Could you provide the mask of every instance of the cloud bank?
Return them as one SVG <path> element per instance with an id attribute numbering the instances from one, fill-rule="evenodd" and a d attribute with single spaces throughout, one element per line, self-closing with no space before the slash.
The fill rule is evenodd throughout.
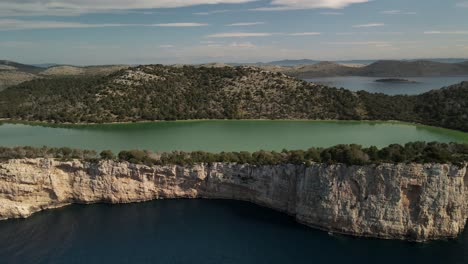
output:
<path id="1" fill-rule="evenodd" d="M 0 3 L 0 16 L 39 15 L 55 15 L 59 16 L 74 15 L 89 13 L 120 11 L 140 9 L 147 9 L 170 8 L 185 7 L 199 5 L 232 4 L 241 4 L 251 2 L 262 2 L 259 0 L 2 0 Z M 267 6 L 253 9 L 259 11 L 269 11 L 292 10 L 322 8 L 340 9 L 353 4 L 369 2 L 373 0 L 271 0 Z M 195 14 L 204 15 L 209 15 L 217 12 L 201 12 Z"/>
<path id="2" fill-rule="evenodd" d="M 253 37 L 266 37 L 271 36 L 274 34 L 272 33 L 264 33 L 244 32 L 229 32 L 227 33 L 221 33 L 213 34 L 206 36 L 209 38 L 234 38 Z"/>
<path id="3" fill-rule="evenodd" d="M 227 26 L 249 26 L 262 25 L 266 23 L 264 22 L 241 22 L 237 23 L 234 23 L 226 25 Z"/>
<path id="4" fill-rule="evenodd" d="M 255 1 L 257 0 L 2 0 L 0 3 L 0 15 L 6 16 L 23 15 L 76 15 L 86 13 L 90 13 L 116 11 L 139 9 L 174 8 L 208 4 L 206 5 L 223 4 L 240 4 Z"/>
<path id="5" fill-rule="evenodd" d="M 272 6 L 266 7 L 262 7 L 253 9 L 251 10 L 258 11 L 277 11 L 290 10 L 311 9 L 323 8 L 338 9 L 343 8 L 353 4 L 364 3 L 370 2 L 372 0 L 274 0 L 270 2 Z"/>
<path id="6" fill-rule="evenodd" d="M 368 23 L 370 24 L 365 24 L 353 25 L 353 28 L 363 28 L 376 27 L 380 27 L 386 25 L 382 23 Z"/>
<path id="7" fill-rule="evenodd" d="M 73 22 L 47 21 L 26 20 L 8 19 L 0 19 L 0 31 L 13 30 L 21 30 L 44 29 L 63 29 L 86 28 L 92 28 L 115 27 L 136 27 L 140 26 L 147 27 L 195 27 L 208 26 L 208 24 L 202 23 L 174 23 L 152 24 L 120 24 L 116 23 L 110 24 L 92 24 Z"/>
<path id="8" fill-rule="evenodd" d="M 457 30 L 453 31 L 425 31 L 424 34 L 431 35 L 468 35 L 468 30 Z"/>

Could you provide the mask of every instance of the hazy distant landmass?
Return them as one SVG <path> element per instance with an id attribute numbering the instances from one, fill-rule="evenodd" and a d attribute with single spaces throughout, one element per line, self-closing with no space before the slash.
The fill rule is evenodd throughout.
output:
<path id="1" fill-rule="evenodd" d="M 418 60 L 390 61 L 391 60 L 379 61 L 352 60 L 337 62 L 323 62 L 305 59 L 303 60 L 287 60 L 264 63 L 248 64 L 248 66 L 252 66 L 260 68 L 264 70 L 275 72 L 280 72 L 290 76 L 303 79 L 321 77 L 352 76 L 405 78 L 414 77 L 464 76 L 468 76 L 468 61 L 459 62 L 462 59 L 437 59 L 440 61 Z M 48 65 L 37 66 L 29 65 L 4 60 L 0 62 L 0 91 L 4 88 L 37 78 L 46 78 L 55 76 L 104 75 L 108 75 L 131 66 L 128 65 L 113 65 L 91 66 L 55 65 L 43 68 Z M 237 64 L 213 63 L 197 65 L 195 67 L 233 67 Z M 178 67 L 182 67 L 185 65 L 173 65 Z"/>
<path id="2" fill-rule="evenodd" d="M 265 62 L 253 63 L 260 65 L 269 65 L 290 66 L 294 66 L 311 64 L 315 64 L 324 61 L 322 60 L 301 59 L 299 60 L 281 60 L 277 61 Z M 420 59 L 400 60 L 403 61 L 408 61 L 408 62 L 424 60 L 426 61 L 430 61 L 446 63 L 458 63 L 468 61 L 468 58 L 429 58 L 427 59 Z M 342 64 L 357 64 L 368 65 L 376 62 L 380 60 L 338 60 L 334 61 L 329 61 L 332 62 Z M 242 65 L 241 63 L 237 63 L 234 65 Z"/>
<path id="3" fill-rule="evenodd" d="M 429 77 L 452 76 L 468 76 L 468 61 L 461 59 L 442 59 L 420 60 L 381 60 L 377 61 L 367 60 L 355 60 L 333 61 L 333 62 L 309 60 L 291 60 L 275 61 L 267 63 L 248 64 L 267 70 L 278 71 L 294 77 L 305 79 L 309 78 L 347 76 L 382 77 Z"/>
<path id="4" fill-rule="evenodd" d="M 70 76 L 85 75 L 107 75 L 130 66 L 125 65 L 115 65 L 93 66 L 81 67 L 77 66 L 59 65 L 52 64 L 42 65 L 28 65 L 4 60 L 0 60 L 0 91 L 8 87 L 19 84 L 23 82 L 35 79 L 48 77 L 70 75 Z"/>
<path id="5" fill-rule="evenodd" d="M 330 77 L 339 76 L 355 76 L 378 77 L 425 77 L 448 76 L 468 76 L 468 62 L 447 63 L 431 61 L 378 61 L 368 65 L 360 67 L 345 65 L 333 62 L 323 62 L 312 65 L 302 65 L 291 67 L 285 67 L 280 70 L 288 75 L 300 78 Z"/>
<path id="6" fill-rule="evenodd" d="M 412 81 L 407 79 L 393 78 L 384 78 L 386 79 L 381 79 L 375 80 L 375 82 L 388 83 L 417 83 L 416 81 Z"/>
<path id="7" fill-rule="evenodd" d="M 359 120 L 400 120 L 468 131 L 468 82 L 414 96 L 392 96 L 368 93 L 363 91 L 357 92 L 314 84 L 291 77 L 279 72 L 266 71 L 255 67 L 207 67 L 146 65 L 120 70 L 109 75 L 96 75 L 56 76 L 29 81 L 0 92 L 0 118 L 19 120 L 65 123 L 89 123 L 203 119 L 292 119 Z"/>
<path id="8" fill-rule="evenodd" d="M 43 70 L 42 68 L 31 65 L 23 64 L 15 62 L 4 60 L 0 60 L 0 71 L 14 70 L 27 73 L 38 73 L 42 71 Z"/>

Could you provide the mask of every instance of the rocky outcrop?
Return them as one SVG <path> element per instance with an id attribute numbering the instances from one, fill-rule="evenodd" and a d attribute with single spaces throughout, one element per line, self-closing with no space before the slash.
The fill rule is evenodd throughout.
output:
<path id="1" fill-rule="evenodd" d="M 328 231 L 361 236 L 422 241 L 455 237 L 463 230 L 467 216 L 467 192 L 468 176 L 467 167 L 443 164 L 389 164 L 358 166 L 315 164 L 308 166 L 291 164 L 268 166 L 220 163 L 185 166 L 150 166 L 130 164 L 125 162 L 103 161 L 98 164 L 79 161 L 62 162 L 50 159 L 24 159 L 0 162 L 0 219 L 23 218 L 42 210 L 59 207 L 74 203 L 126 203 L 168 198 L 197 198 L 232 199 L 248 201 L 284 212 L 293 216 L 301 223 Z"/>

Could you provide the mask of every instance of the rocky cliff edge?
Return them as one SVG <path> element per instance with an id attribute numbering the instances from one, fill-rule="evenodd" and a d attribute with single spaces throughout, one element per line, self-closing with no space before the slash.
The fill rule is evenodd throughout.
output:
<path id="1" fill-rule="evenodd" d="M 216 163 L 187 166 L 150 166 L 131 164 L 126 162 L 104 161 L 92 163 L 77 160 L 66 162 L 49 159 L 23 159 L 0 162 L 0 219 L 25 218 L 38 211 L 78 203 L 126 203 L 147 201 L 155 199 L 183 198 L 233 199 L 247 201 L 281 211 L 295 217 L 298 222 L 332 232 L 361 236 L 422 241 L 457 237 L 463 230 L 467 218 L 468 204 L 467 190 L 468 182 L 467 164 L 460 166 L 444 164 L 388 164 L 357 166 L 348 166 L 343 164 L 281 165 L 258 166 L 245 164 Z"/>

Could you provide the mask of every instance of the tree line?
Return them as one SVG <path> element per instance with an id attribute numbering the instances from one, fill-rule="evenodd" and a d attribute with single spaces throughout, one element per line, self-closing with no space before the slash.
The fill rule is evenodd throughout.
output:
<path id="1" fill-rule="evenodd" d="M 0 147 L 0 160 L 32 158 L 53 158 L 63 160 L 70 160 L 77 159 L 92 162 L 98 162 L 102 160 L 112 160 L 137 164 L 154 165 L 191 165 L 201 163 L 212 163 L 216 162 L 261 165 L 300 164 L 322 163 L 329 164 L 340 163 L 350 165 L 361 165 L 387 163 L 445 163 L 460 164 L 468 162 L 468 144 L 449 143 L 429 142 L 412 142 L 404 145 L 393 144 L 383 148 L 371 147 L 364 147 L 355 144 L 334 146 L 329 148 L 310 148 L 306 150 L 284 150 L 280 152 L 262 150 L 254 152 L 227 152 L 213 153 L 202 151 L 185 152 L 181 151 L 158 153 L 142 150 L 125 150 L 115 154 L 109 150 L 105 150 L 99 153 L 91 150 L 83 150 L 67 148 L 31 147 Z"/>

